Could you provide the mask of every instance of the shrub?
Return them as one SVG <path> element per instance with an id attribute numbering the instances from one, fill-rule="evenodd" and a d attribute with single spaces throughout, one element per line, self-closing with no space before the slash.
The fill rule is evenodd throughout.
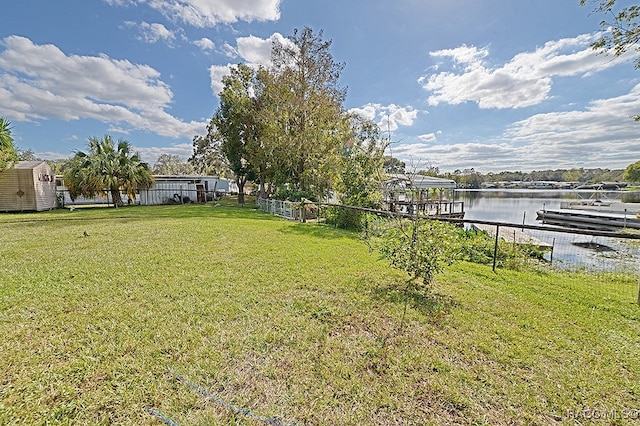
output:
<path id="1" fill-rule="evenodd" d="M 460 259 L 471 262 L 481 264 L 489 264 L 493 263 L 495 248 L 495 238 L 490 236 L 486 231 L 478 231 L 470 229 L 460 229 L 458 233 L 460 240 Z M 544 252 L 534 245 L 526 244 L 514 244 L 499 240 L 497 253 L 495 253 L 496 259 L 496 266 L 517 270 L 530 266 L 539 264 L 544 258 Z"/>
<path id="2" fill-rule="evenodd" d="M 367 228 L 366 240 L 371 248 L 377 250 L 394 267 L 407 273 L 409 277 L 407 291 L 417 291 L 423 294 L 429 290 L 433 277 L 443 271 L 445 267 L 451 264 L 459 257 L 460 249 L 459 240 L 455 226 L 435 220 L 417 219 L 395 219 L 378 219 L 372 223 Z"/>
<path id="3" fill-rule="evenodd" d="M 335 208 L 335 224 L 338 228 L 355 230 L 360 231 L 364 228 L 364 223 L 365 213 L 359 210 L 354 209 L 345 207 Z"/>
<path id="4" fill-rule="evenodd" d="M 295 202 L 299 202 L 305 199 L 310 201 L 317 202 L 318 201 L 315 195 L 309 191 L 305 191 L 287 188 L 288 187 L 281 186 L 276 189 L 273 194 L 272 198 L 278 200 L 282 200 Z"/>

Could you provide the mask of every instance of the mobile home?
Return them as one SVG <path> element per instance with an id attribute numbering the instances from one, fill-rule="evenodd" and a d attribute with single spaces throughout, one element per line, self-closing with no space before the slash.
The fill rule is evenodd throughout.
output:
<path id="1" fill-rule="evenodd" d="M 147 190 L 140 190 L 139 196 L 141 205 L 150 205 L 165 204 L 169 202 L 176 202 L 180 203 L 193 202 L 201 202 L 212 201 L 217 195 L 230 193 L 230 184 L 228 180 L 214 176 L 184 176 L 162 175 L 154 175 L 155 181 L 153 186 Z"/>

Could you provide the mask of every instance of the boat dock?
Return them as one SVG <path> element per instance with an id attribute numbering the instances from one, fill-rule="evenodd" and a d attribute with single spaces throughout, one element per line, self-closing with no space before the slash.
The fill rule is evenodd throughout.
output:
<path id="1" fill-rule="evenodd" d="M 614 231 L 620 228 L 627 228 L 640 229 L 640 219 L 634 214 L 605 212 L 605 211 L 578 209 L 570 208 L 563 208 L 559 209 L 548 209 L 537 211 L 538 219 L 544 224 L 556 225 L 560 226 L 587 229 L 607 231 Z"/>
<path id="2" fill-rule="evenodd" d="M 521 228 L 505 226 L 499 226 L 499 237 L 508 243 L 532 245 L 542 250 L 553 250 L 553 245 L 525 233 Z M 477 231 L 486 231 L 490 236 L 495 238 L 496 234 L 496 225 L 474 224 L 471 227 Z"/>

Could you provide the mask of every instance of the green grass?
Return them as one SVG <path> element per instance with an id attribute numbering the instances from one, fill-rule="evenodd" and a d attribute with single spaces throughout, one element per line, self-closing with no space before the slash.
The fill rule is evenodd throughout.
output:
<path id="1" fill-rule="evenodd" d="M 576 273 L 491 271 L 490 267 L 458 262 L 438 278 L 430 299 L 412 298 L 403 332 L 398 332 L 404 299 L 398 289 L 405 278 L 369 252 L 354 234 L 322 225 L 287 222 L 259 212 L 224 204 L 208 205 L 63 210 L 44 213 L 0 214 L 0 424 L 162 424 L 147 411 L 153 407 L 182 425 L 262 424 L 205 398 L 177 379 L 175 372 L 225 401 L 288 424 L 374 425 L 385 424 L 574 424 L 568 413 L 585 409 L 615 411 L 614 424 L 632 424 L 624 415 L 640 408 L 640 309 L 635 303 L 638 277 L 590 275 Z"/>

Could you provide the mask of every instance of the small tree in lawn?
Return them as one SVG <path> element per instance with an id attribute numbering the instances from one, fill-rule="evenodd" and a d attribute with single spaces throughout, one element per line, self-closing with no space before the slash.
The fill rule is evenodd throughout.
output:
<path id="1" fill-rule="evenodd" d="M 421 297 L 428 297 L 432 286 L 434 277 L 457 259 L 460 252 L 460 245 L 457 231 L 454 225 L 444 222 L 419 217 L 415 215 L 389 218 L 380 218 L 368 225 L 365 234 L 365 238 L 370 248 L 379 252 L 393 267 L 406 273 L 409 277 L 400 290 L 405 298 L 404 311 L 400 326 L 401 331 L 402 329 L 409 299 L 416 296 Z"/>
<path id="2" fill-rule="evenodd" d="M 454 226 L 448 223 L 424 218 L 414 217 L 410 218 L 381 218 L 371 224 L 367 231 L 367 239 L 371 248 L 375 249 L 394 267 L 406 273 L 409 277 L 404 292 L 417 292 L 424 296 L 429 293 L 434 276 L 456 260 L 459 250 L 459 240 Z"/>

